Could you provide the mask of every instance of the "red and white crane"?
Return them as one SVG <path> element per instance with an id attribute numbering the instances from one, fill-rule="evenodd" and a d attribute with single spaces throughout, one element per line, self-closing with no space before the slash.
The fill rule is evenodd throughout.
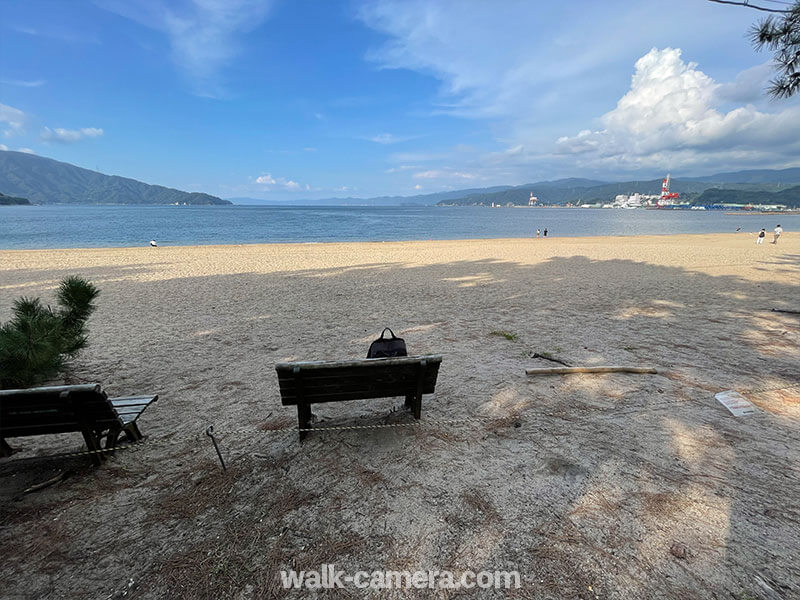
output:
<path id="1" fill-rule="evenodd" d="M 666 206 L 670 206 L 674 203 L 672 201 L 679 198 L 679 193 L 672 193 L 669 191 L 670 187 L 670 174 L 667 174 L 662 183 L 662 188 L 660 197 L 657 202 L 657 206 L 662 207 Z"/>

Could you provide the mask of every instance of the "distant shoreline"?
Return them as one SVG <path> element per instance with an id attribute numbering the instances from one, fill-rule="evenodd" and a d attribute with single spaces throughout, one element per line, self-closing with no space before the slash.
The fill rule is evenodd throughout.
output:
<path id="1" fill-rule="evenodd" d="M 800 210 L 782 211 L 748 211 L 742 210 L 740 211 L 727 211 L 723 214 L 736 216 L 745 215 L 749 216 L 772 215 L 800 215 Z"/>
<path id="2" fill-rule="evenodd" d="M 249 208 L 312 209 L 334 209 L 338 208 L 353 209 L 436 209 L 449 208 L 522 209 L 561 209 L 570 210 L 574 209 L 608 211 L 623 209 L 617 207 L 606 207 L 586 205 L 537 205 L 533 206 L 519 204 L 491 206 L 480 204 L 469 205 L 461 204 L 388 204 L 384 205 L 360 204 L 253 204 L 233 203 L 223 204 L 201 203 L 190 204 L 158 203 L 34 203 L 30 201 L 7 203 L 0 196 L 0 206 L 72 207 L 137 207 L 141 208 L 154 207 L 208 207 L 221 208 L 226 207 Z M 730 215 L 754 215 L 775 214 L 800 215 L 800 208 L 792 208 L 785 210 L 757 210 L 745 209 L 743 204 L 741 209 L 709 209 L 705 212 L 714 212 Z M 688 207 L 667 207 L 643 206 L 634 208 L 638 211 L 679 212 L 683 213 L 698 212 Z"/>
<path id="3" fill-rule="evenodd" d="M 212 244 L 161 244 L 156 248 L 150 247 L 148 243 L 132 246 L 66 247 L 52 248 L 0 248 L 0 255 L 14 253 L 79 252 L 140 252 L 155 256 L 161 253 L 177 250 L 184 251 L 193 251 L 198 250 L 213 251 L 239 248 L 248 253 L 261 247 L 265 249 L 287 248 L 293 246 L 304 248 L 311 246 L 344 247 L 374 246 L 387 247 L 391 246 L 406 247 L 414 245 L 503 244 L 511 243 L 522 244 L 535 243 L 543 245 L 554 245 L 606 244 L 624 237 L 626 244 L 651 241 L 655 243 L 666 240 L 676 240 L 682 237 L 694 243 L 703 240 L 725 241 L 740 239 L 749 241 L 748 236 L 756 232 L 741 231 L 726 233 L 683 233 L 575 236 L 549 236 L 545 238 L 527 237 L 505 238 L 480 238 L 413 240 L 338 241 L 264 242 Z M 793 232 L 788 232 L 784 237 L 793 237 Z"/>

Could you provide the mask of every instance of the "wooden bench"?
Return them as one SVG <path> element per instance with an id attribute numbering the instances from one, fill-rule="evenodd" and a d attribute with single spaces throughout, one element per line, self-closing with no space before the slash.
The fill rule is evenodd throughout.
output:
<path id="1" fill-rule="evenodd" d="M 9 456 L 12 451 L 5 438 L 73 432 L 81 432 L 90 451 L 100 450 L 102 438 L 106 438 L 105 448 L 112 448 L 123 433 L 129 441 L 135 442 L 144 438 L 135 422 L 148 406 L 158 399 L 157 395 L 109 398 L 98 383 L 82 385 L 43 387 L 26 389 L 0 390 L 0 456 Z M 95 465 L 101 464 L 105 457 L 105 453 L 90 454 Z"/>
<path id="2" fill-rule="evenodd" d="M 283 406 L 296 405 L 298 413 L 298 424 L 301 440 L 305 438 L 311 416 L 311 405 L 317 403 L 404 396 L 406 406 L 412 411 L 415 418 L 420 420 L 422 395 L 434 392 L 442 356 L 437 355 L 353 360 L 345 361 L 323 361 L 278 363 L 276 366 Z"/>

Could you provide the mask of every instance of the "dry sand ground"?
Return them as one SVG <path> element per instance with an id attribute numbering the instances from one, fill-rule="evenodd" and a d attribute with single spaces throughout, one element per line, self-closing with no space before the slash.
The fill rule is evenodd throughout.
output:
<path id="1" fill-rule="evenodd" d="M 282 567 L 313 568 L 328 562 L 348 571 L 383 569 L 519 570 L 523 587 L 509 592 L 394 591 L 381 597 L 648 598 L 800 598 L 800 396 L 798 389 L 745 394 L 759 407 L 757 415 L 735 419 L 712 397 L 718 390 L 780 388 L 800 383 L 800 315 L 770 312 L 771 308 L 800 310 L 800 235 L 788 233 L 776 247 L 738 235 L 71 250 L 0 252 L 0 320 L 8 317 L 11 300 L 20 295 L 51 295 L 60 277 L 83 274 L 103 290 L 90 325 L 92 346 L 74 363 L 69 382 L 100 381 L 111 394 L 158 393 L 162 397 L 140 420 L 148 441 L 93 470 L 84 458 L 19 461 L 26 457 L 82 448 L 79 434 L 9 440 L 21 452 L 0 462 L 0 594 L 5 598 L 283 598 L 277 573 Z M 480 423 L 312 434 L 300 445 L 295 433 L 269 430 L 295 424 L 295 410 L 281 406 L 273 364 L 279 360 L 358 358 L 385 324 L 407 340 L 411 353 L 444 354 L 436 396 L 424 399 L 423 420 L 484 416 Z M 315 406 L 322 425 L 409 423 L 400 398 Z M 524 368 L 553 364 L 530 356 L 547 352 L 571 364 L 653 364 L 663 370 L 660 375 L 589 375 L 526 377 Z M 231 468 L 223 474 L 203 429 L 214 423 Z M 19 497 L 21 490 L 67 469 L 74 473 L 62 484 Z M 366 592 L 347 588 L 335 596 L 361 598 Z"/>

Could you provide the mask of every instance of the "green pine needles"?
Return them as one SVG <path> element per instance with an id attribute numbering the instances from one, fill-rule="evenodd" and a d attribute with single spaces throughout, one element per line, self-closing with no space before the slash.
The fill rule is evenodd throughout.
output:
<path id="1" fill-rule="evenodd" d="M 88 343 L 86 321 L 95 309 L 94 301 L 100 291 L 93 284 L 79 277 L 73 276 L 62 280 L 57 295 L 58 307 L 55 311 L 49 306 L 43 306 L 39 298 L 20 298 L 14 302 L 12 319 L 0 327 L 0 388 L 5 389 L 30 386 L 53 377 L 63 369 L 66 360 L 77 355 Z"/>

